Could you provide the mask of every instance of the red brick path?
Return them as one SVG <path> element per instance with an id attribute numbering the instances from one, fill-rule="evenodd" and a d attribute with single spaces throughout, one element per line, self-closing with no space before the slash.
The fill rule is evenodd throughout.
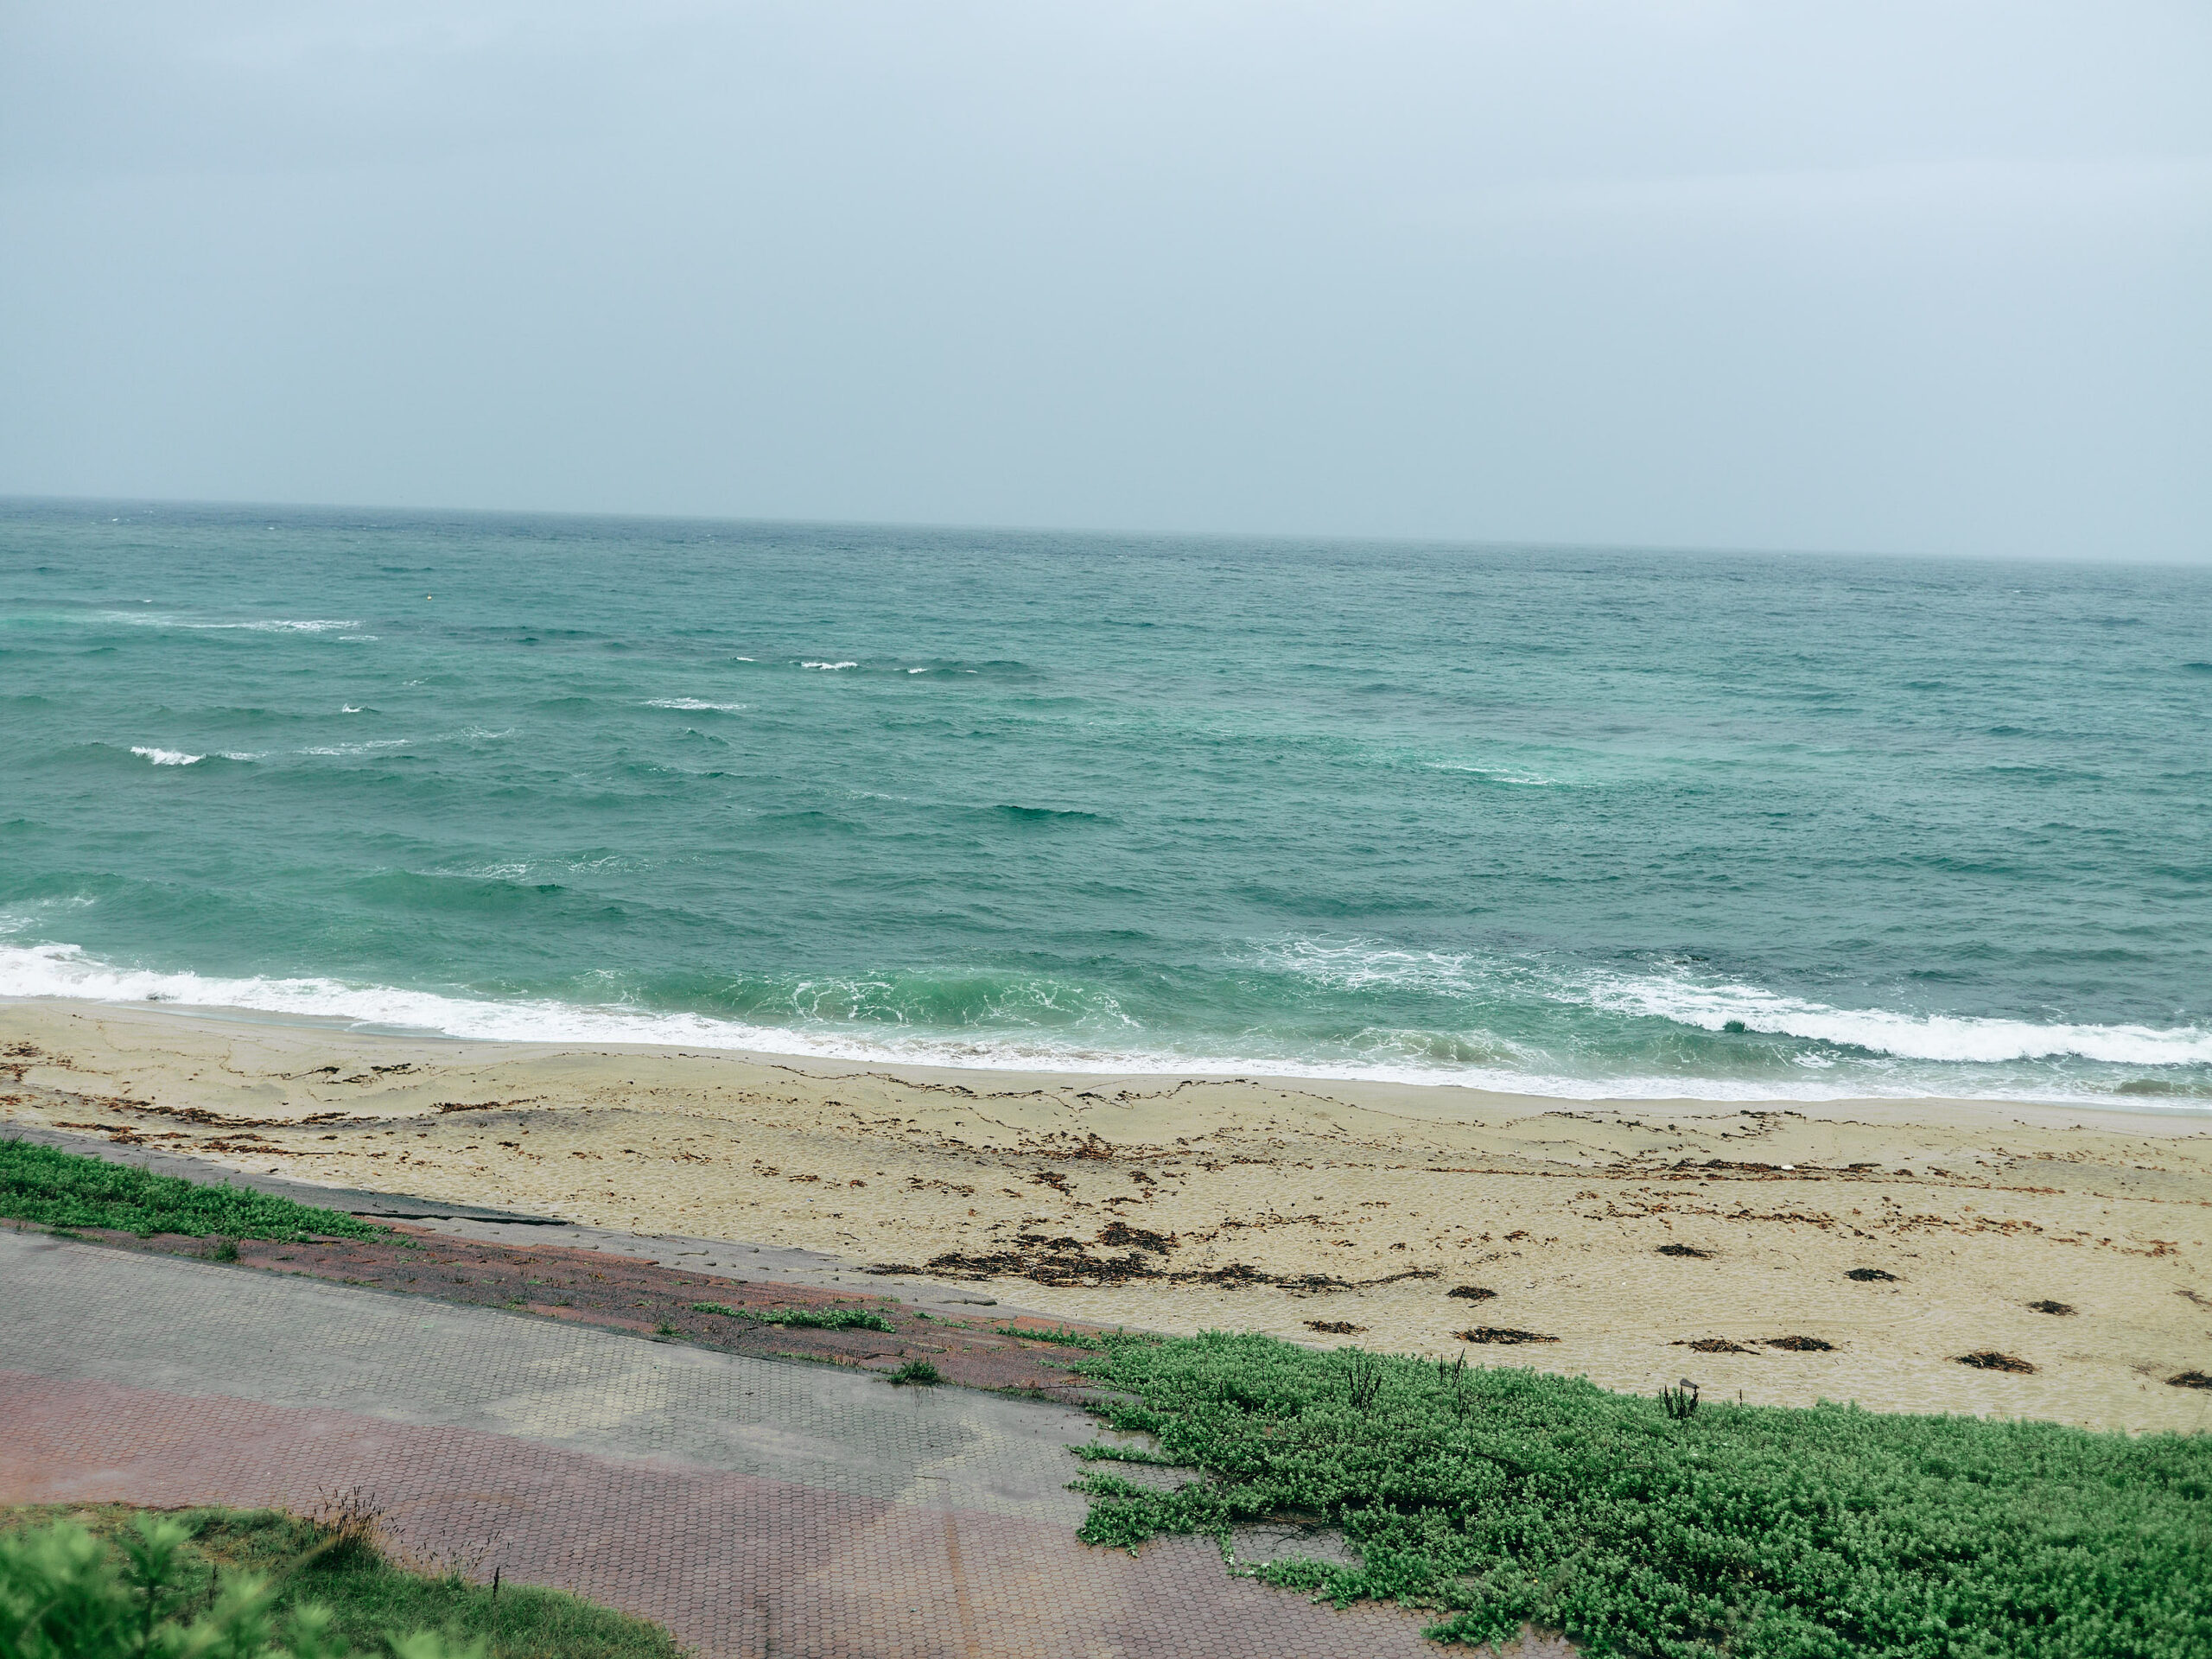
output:
<path id="1" fill-rule="evenodd" d="M 663 1459 L 616 1459 L 472 1429 L 416 1427 L 355 1415 L 0 1371 L 0 1498 L 9 1502 L 125 1501 L 162 1506 L 215 1503 L 313 1510 L 321 1495 L 358 1487 L 373 1496 L 400 1550 L 423 1561 L 562 1587 L 661 1623 L 702 1655 L 978 1658 L 1032 1654 L 1065 1659 L 1249 1655 L 1303 1659 L 1435 1653 L 1405 1614 L 1374 1607 L 1338 1612 L 1225 1574 L 1215 1546 L 1203 1540 L 1161 1540 L 1138 1557 L 1082 1547 L 1062 1528 L 969 1510 L 893 1503 Z"/>

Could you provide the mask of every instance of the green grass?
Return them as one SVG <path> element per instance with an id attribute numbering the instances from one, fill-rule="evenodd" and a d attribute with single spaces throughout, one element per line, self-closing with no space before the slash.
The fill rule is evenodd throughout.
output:
<path id="1" fill-rule="evenodd" d="M 1157 1435 L 1164 1457 L 1209 1474 L 1166 1494 L 1099 1471 L 1083 1479 L 1092 1504 L 1081 1535 L 1092 1543 L 1128 1547 L 1162 1533 L 1226 1535 L 1233 1522 L 1285 1513 L 1334 1520 L 1362 1553 L 1362 1567 L 1279 1561 L 1260 1576 L 1334 1599 L 1394 1599 L 1440 1613 L 1431 1636 L 1473 1643 L 1510 1638 L 1525 1621 L 1562 1630 L 1586 1653 L 1750 1659 L 2205 1659 L 2212 1637 L 2212 1436 L 2102 1434 L 2045 1423 L 1879 1414 L 1827 1403 L 1809 1409 L 1710 1405 L 1677 1422 L 1656 1401 L 1608 1393 L 1586 1382 L 1511 1370 L 1449 1370 L 1412 1359 L 1307 1350 L 1262 1337 L 1211 1333 L 1194 1338 L 1110 1338 L 1085 1372 L 1128 1395 L 1098 1408 L 1114 1427 Z"/>
<path id="2" fill-rule="evenodd" d="M 940 1372 L 930 1360 L 918 1358 L 910 1360 L 888 1375 L 887 1380 L 894 1385 L 936 1385 L 943 1381 Z"/>
<path id="3" fill-rule="evenodd" d="M 715 1302 L 700 1302 L 691 1305 L 694 1311 L 785 1327 L 828 1329 L 832 1330 L 862 1329 L 885 1332 L 893 1332 L 895 1326 L 881 1313 L 871 1309 L 847 1306 L 786 1309 L 740 1310 Z"/>
<path id="4" fill-rule="evenodd" d="M 505 1583 L 498 1593 L 454 1575 L 429 1576 L 396 1567 L 358 1535 L 274 1512 L 198 1510 L 173 1512 L 190 1535 L 172 1567 L 167 1593 L 182 1617 L 208 1605 L 211 1592 L 259 1575 L 273 1588 L 265 1621 L 281 1632 L 303 1604 L 327 1609 L 334 1651 L 387 1656 L 416 1631 L 442 1636 L 448 1653 L 461 1654 L 480 1643 L 493 1659 L 679 1659 L 678 1644 L 661 1628 L 559 1592 Z M 71 1515 L 97 1537 L 112 1544 L 135 1541 L 138 1512 L 119 1505 L 86 1511 L 50 1508 L 0 1510 L 0 1549 Z M 83 1647 L 86 1654 L 133 1653 L 128 1643 Z M 16 1651 L 0 1630 L 0 1649 Z"/>
<path id="5" fill-rule="evenodd" d="M 1090 1350 L 1103 1350 L 1106 1344 L 1100 1337 L 1061 1327 L 1046 1330 L 1027 1329 L 1007 1324 L 994 1327 L 995 1333 L 1017 1338 Z"/>
<path id="6" fill-rule="evenodd" d="M 300 1240 L 313 1236 L 361 1238 L 381 1236 L 387 1230 L 346 1215 L 237 1186 L 199 1184 L 21 1141 L 0 1138 L 0 1215 L 59 1228 L 103 1228 L 146 1235 L 159 1232 L 242 1238 Z"/>

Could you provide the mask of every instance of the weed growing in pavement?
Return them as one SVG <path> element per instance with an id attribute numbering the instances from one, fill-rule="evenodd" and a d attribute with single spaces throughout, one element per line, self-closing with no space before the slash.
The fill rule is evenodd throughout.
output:
<path id="1" fill-rule="evenodd" d="M 1102 1338 L 1060 1327 L 1046 1330 L 1025 1329 L 1008 1324 L 993 1327 L 997 1334 L 1028 1340 L 1091 1350 L 1103 1350 L 1106 1344 Z"/>
<path id="2" fill-rule="evenodd" d="M 1262 1577 L 1348 1603 L 1393 1599 L 1437 1611 L 1433 1637 L 1474 1644 L 1511 1640 L 1525 1621 L 1561 1630 L 1586 1651 L 1761 1659 L 2178 1659 L 2212 1652 L 2212 1577 L 2203 1573 L 2212 1435 L 2099 1433 L 2048 1422 L 1878 1414 L 1829 1403 L 1807 1409 L 1719 1404 L 1677 1420 L 1659 1402 L 1526 1370 L 1442 1367 L 1408 1357 L 1316 1351 L 1262 1337 L 1214 1333 L 1161 1341 L 1113 1337 L 1080 1368 L 1114 1394 L 1096 1408 L 1114 1428 L 1155 1436 L 1162 1458 L 1208 1473 L 1167 1492 L 1093 1470 L 1078 1483 L 1092 1503 L 1081 1535 L 1094 1544 L 1128 1548 L 1166 1533 L 1227 1536 L 1231 1525 L 1287 1511 L 1325 1514 L 1362 1553 L 1362 1566 L 1283 1560 L 1257 1569 Z"/>
<path id="3" fill-rule="evenodd" d="M 21 1141 L 0 1139 L 0 1215 L 38 1223 L 51 1228 L 103 1228 L 147 1235 L 158 1233 L 302 1241 L 315 1237 L 366 1238 L 384 1236 L 389 1230 L 336 1211 L 311 1207 L 251 1189 L 197 1183 Z"/>
<path id="4" fill-rule="evenodd" d="M 936 1385 L 943 1381 L 942 1376 L 931 1362 L 925 1359 L 911 1359 L 888 1375 L 887 1380 L 894 1385 Z"/>
<path id="5" fill-rule="evenodd" d="M 783 1327 L 836 1330 L 863 1329 L 883 1332 L 892 1332 L 896 1327 L 880 1313 L 872 1309 L 848 1306 L 817 1308 L 738 1309 L 717 1302 L 694 1302 L 692 1311 Z"/>
<path id="6" fill-rule="evenodd" d="M 753 1313 L 748 1315 L 762 1323 L 791 1328 L 808 1328 L 834 1330 L 862 1329 L 883 1332 L 892 1332 L 895 1327 L 883 1314 L 872 1309 L 836 1306 L 823 1308 L 772 1309 Z"/>
<path id="7" fill-rule="evenodd" d="M 238 1241 L 229 1238 L 218 1238 L 213 1243 L 208 1253 L 210 1259 L 219 1262 L 233 1263 L 239 1260 Z"/>

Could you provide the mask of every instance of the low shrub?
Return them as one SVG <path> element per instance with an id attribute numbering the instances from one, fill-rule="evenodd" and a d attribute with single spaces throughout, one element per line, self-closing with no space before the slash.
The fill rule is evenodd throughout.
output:
<path id="1" fill-rule="evenodd" d="M 0 1512 L 0 1654 L 10 1659 L 482 1659 L 489 1645 L 501 1659 L 677 1659 L 677 1646 L 660 1628 L 552 1590 L 509 1586 L 502 1592 L 449 1574 L 429 1577 L 395 1567 L 374 1548 L 374 1515 L 355 1505 L 327 1524 L 267 1511 L 188 1510 L 165 1515 L 112 1506 L 58 1519 L 49 1511 Z"/>

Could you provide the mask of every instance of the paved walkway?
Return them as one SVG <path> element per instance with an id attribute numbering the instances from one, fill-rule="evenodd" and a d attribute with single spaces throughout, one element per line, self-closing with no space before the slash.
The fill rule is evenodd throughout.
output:
<path id="1" fill-rule="evenodd" d="M 1370 1605 L 1340 1612 L 1227 1574 L 1210 1541 L 1160 1540 L 1135 1557 L 1076 1542 L 1084 1501 L 1065 1488 L 1078 1467 L 1065 1448 L 1094 1433 L 1081 1412 L 952 1389 L 904 1389 L 833 1368 L 717 1353 L 174 1258 L 143 1256 L 31 1234 L 0 1233 L 0 1500 L 315 1506 L 321 1496 L 358 1489 L 374 1498 L 401 1548 L 428 1562 L 565 1588 L 662 1623 L 702 1655 L 1113 1658 L 1436 1655 L 1414 1615 Z"/>

